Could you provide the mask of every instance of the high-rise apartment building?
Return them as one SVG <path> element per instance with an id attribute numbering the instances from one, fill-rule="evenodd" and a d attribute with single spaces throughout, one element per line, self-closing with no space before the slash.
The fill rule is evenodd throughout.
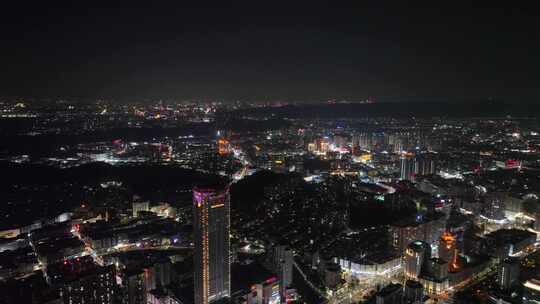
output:
<path id="1" fill-rule="evenodd" d="M 520 259 L 510 257 L 503 260 L 499 266 L 498 273 L 497 281 L 501 289 L 507 290 L 514 286 L 517 281 L 518 283 L 520 271 Z"/>
<path id="2" fill-rule="evenodd" d="M 280 283 L 281 288 L 280 293 L 282 299 L 284 299 L 286 290 L 292 284 L 293 266 L 293 253 L 291 248 L 287 246 L 283 245 L 277 245 L 273 250 L 273 267 L 278 276 Z"/>
<path id="3" fill-rule="evenodd" d="M 427 263 L 431 256 L 431 248 L 429 244 L 425 242 L 421 241 L 415 241 L 410 243 L 405 252 L 404 260 L 405 272 L 405 276 L 410 279 L 417 279 L 421 275 L 422 271 L 427 269 Z"/>
<path id="4" fill-rule="evenodd" d="M 414 154 L 410 153 L 402 153 L 400 160 L 400 178 L 401 180 L 405 180 L 414 181 L 415 179 L 415 161 Z"/>
<path id="5" fill-rule="evenodd" d="M 102 304 L 113 304 L 117 287 L 115 280 L 115 271 L 114 266 L 98 266 L 89 255 L 84 257 L 71 259 L 57 263 L 48 265 L 46 275 L 46 279 L 49 284 L 55 288 L 58 288 L 60 296 L 64 303 L 75 304 L 91 303 Z"/>
<path id="6" fill-rule="evenodd" d="M 195 246 L 194 255 L 194 272 L 195 304 L 204 304 L 230 297 L 230 197 L 229 190 L 227 185 L 210 185 L 208 186 L 198 186 L 193 188 L 193 198 L 194 242 Z"/>

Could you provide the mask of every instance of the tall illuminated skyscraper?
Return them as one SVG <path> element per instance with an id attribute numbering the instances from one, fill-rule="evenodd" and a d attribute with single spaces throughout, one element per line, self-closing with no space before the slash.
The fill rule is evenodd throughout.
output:
<path id="1" fill-rule="evenodd" d="M 224 185 L 212 185 L 210 186 L 200 186 L 194 187 L 193 191 L 194 243 L 194 272 L 195 304 L 204 304 L 213 302 L 230 296 L 230 210 L 230 198 L 228 186 Z"/>

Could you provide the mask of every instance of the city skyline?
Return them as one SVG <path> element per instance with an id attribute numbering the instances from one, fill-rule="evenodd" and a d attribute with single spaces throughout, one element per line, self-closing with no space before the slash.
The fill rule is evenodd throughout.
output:
<path id="1" fill-rule="evenodd" d="M 0 304 L 540 304 L 540 89 L 537 83 L 540 66 L 540 13 L 525 3 L 335 2 L 316 0 L 308 2 L 193 3 L 173 2 L 7 2 L 0 11 L 0 283 Z"/>
<path id="2" fill-rule="evenodd" d="M 540 123 L 533 112 L 514 118 L 497 102 L 470 104 L 452 117 L 445 105 L 414 107 L 365 100 L 358 103 L 331 102 L 304 107 L 281 104 L 224 103 L 124 103 L 55 101 L 48 103 L 12 100 L 0 104 L 0 180 L 0 191 L 5 199 L 0 208 L 3 219 L 0 224 L 0 299 L 10 304 L 45 304 L 91 302 L 122 304 L 252 303 L 256 304 L 381 303 L 402 304 L 401 300 L 425 304 L 437 301 L 469 304 L 489 297 L 518 304 L 529 304 L 538 299 L 539 232 L 540 154 Z"/>

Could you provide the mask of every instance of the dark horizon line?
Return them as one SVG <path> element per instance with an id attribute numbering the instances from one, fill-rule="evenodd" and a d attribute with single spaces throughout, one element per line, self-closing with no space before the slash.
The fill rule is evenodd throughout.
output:
<path id="1" fill-rule="evenodd" d="M 370 100 L 374 103 L 451 103 L 486 102 L 499 103 L 516 102 L 524 104 L 534 103 L 538 102 L 538 97 L 530 97 L 526 98 L 516 97 L 511 98 L 507 97 L 466 97 L 462 98 L 446 97 L 392 97 L 388 96 L 384 97 L 370 96 L 359 98 L 338 98 L 334 97 L 322 98 L 309 98 L 305 99 L 291 98 L 264 98 L 244 97 L 236 98 L 214 97 L 146 97 L 92 97 L 70 96 L 57 96 L 53 97 L 49 96 L 22 96 L 12 95 L 0 96 L 0 103 L 4 98 L 8 101 L 15 101 L 20 98 L 22 101 L 39 102 L 57 102 L 61 101 L 76 102 L 98 102 L 96 101 L 127 103 L 144 103 L 167 102 L 185 103 L 186 102 L 212 102 L 233 103 L 237 102 L 260 103 L 282 102 L 287 103 L 310 104 L 323 104 L 331 102 L 342 103 L 342 102 L 355 103 L 360 103 Z"/>

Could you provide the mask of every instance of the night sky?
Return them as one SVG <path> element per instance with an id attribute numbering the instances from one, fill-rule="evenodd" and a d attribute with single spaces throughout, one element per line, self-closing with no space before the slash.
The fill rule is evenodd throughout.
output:
<path id="1" fill-rule="evenodd" d="M 27 2 L 21 4 L 5 3 L 0 11 L 1 34 L 0 61 L 0 96 L 71 97 L 132 99 L 173 98 L 222 98 L 228 100 L 325 100 L 331 98 L 357 100 L 373 96 L 378 100 L 453 100 L 494 98 L 515 101 L 533 101 L 540 97 L 540 47 L 538 10 L 533 8 L 487 7 L 466 5 L 438 7 L 407 6 L 407 1 L 383 7 L 376 1 L 355 1 L 373 3 L 371 7 L 339 7 L 316 1 L 306 2 L 253 1 L 248 4 L 234 1 L 234 6 L 223 6 L 193 7 L 182 6 L 185 2 L 146 1 L 143 6 L 128 1 L 129 6 L 100 6 L 90 1 L 74 1 L 68 6 L 54 6 L 55 1 Z M 431 1 L 432 5 L 444 5 L 439 1 Z"/>

